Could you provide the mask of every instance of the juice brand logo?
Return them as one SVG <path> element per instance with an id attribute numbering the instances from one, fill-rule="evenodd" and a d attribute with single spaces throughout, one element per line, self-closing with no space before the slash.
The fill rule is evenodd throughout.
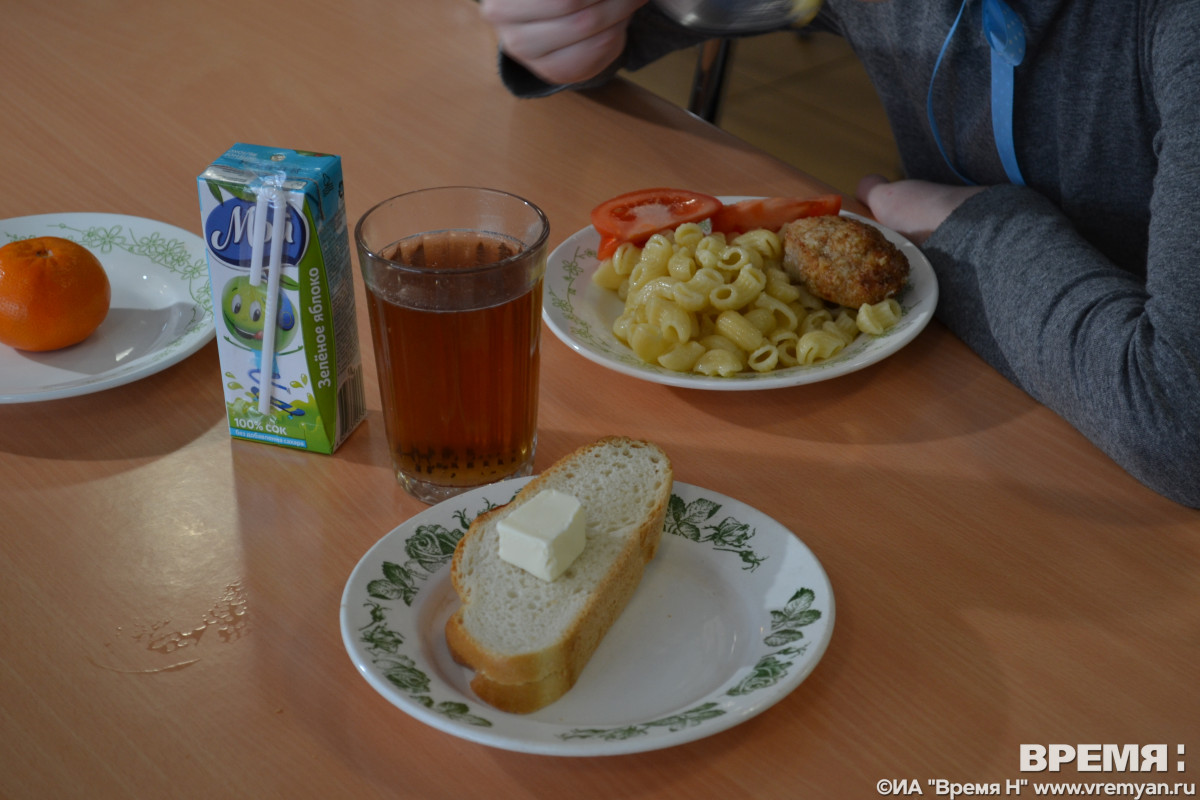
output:
<path id="1" fill-rule="evenodd" d="M 256 210 L 255 203 L 232 197 L 223 201 L 210 212 L 205 222 L 205 236 L 207 247 L 212 254 L 223 262 L 234 267 L 249 268 L 252 260 L 252 235 Z M 309 237 L 306 220 L 292 205 L 288 203 L 284 233 L 285 239 L 282 257 L 284 265 L 297 265 L 305 252 Z M 272 207 L 268 212 L 264 253 L 269 252 L 269 244 L 277 229 L 274 211 Z"/>

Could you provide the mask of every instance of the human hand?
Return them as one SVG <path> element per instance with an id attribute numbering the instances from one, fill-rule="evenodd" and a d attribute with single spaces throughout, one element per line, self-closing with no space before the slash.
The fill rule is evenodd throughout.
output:
<path id="1" fill-rule="evenodd" d="M 481 15 L 495 28 L 503 52 L 526 67 L 543 80 L 555 84 L 575 83 L 595 76 L 616 59 L 623 50 L 629 17 L 648 0 L 480 0 Z"/>
<path id="2" fill-rule="evenodd" d="M 961 203 L 984 188 L 977 186 L 953 186 L 917 180 L 903 180 L 892 182 L 879 175 L 868 175 L 858 183 L 856 197 L 870 209 L 871 213 L 879 223 L 898 232 L 919 246 Z"/>

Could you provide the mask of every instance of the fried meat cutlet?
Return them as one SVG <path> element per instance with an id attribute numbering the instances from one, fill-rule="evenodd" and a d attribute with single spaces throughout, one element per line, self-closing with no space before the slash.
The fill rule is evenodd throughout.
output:
<path id="1" fill-rule="evenodd" d="M 846 307 L 857 308 L 862 305 L 879 303 L 897 293 L 905 284 L 909 271 L 908 261 L 904 254 L 875 227 L 849 217 L 826 215 L 799 219 L 785 225 L 780 234 L 784 242 L 784 266 L 792 279 L 803 283 L 814 296 Z"/>

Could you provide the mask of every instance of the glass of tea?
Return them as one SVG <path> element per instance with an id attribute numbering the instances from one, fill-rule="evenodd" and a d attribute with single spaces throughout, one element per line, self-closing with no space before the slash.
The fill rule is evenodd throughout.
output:
<path id="1" fill-rule="evenodd" d="M 531 473 L 536 444 L 542 293 L 549 229 L 546 215 L 531 202 L 506 192 L 476 187 L 438 187 L 411 192 L 387 199 L 369 210 L 356 225 L 355 238 L 365 285 L 387 438 L 396 478 L 409 493 L 427 503 L 436 503 L 474 487 Z"/>

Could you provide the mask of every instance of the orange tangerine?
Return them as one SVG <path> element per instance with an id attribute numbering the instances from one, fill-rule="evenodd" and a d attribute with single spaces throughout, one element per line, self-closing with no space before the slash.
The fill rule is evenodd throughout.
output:
<path id="1" fill-rule="evenodd" d="M 0 248 L 0 343 L 22 350 L 41 351 L 60 349 L 81 342 L 97 329 L 108 313 L 111 297 L 110 283 L 100 261 L 84 246 L 63 238 L 45 236 L 11 242 Z"/>

